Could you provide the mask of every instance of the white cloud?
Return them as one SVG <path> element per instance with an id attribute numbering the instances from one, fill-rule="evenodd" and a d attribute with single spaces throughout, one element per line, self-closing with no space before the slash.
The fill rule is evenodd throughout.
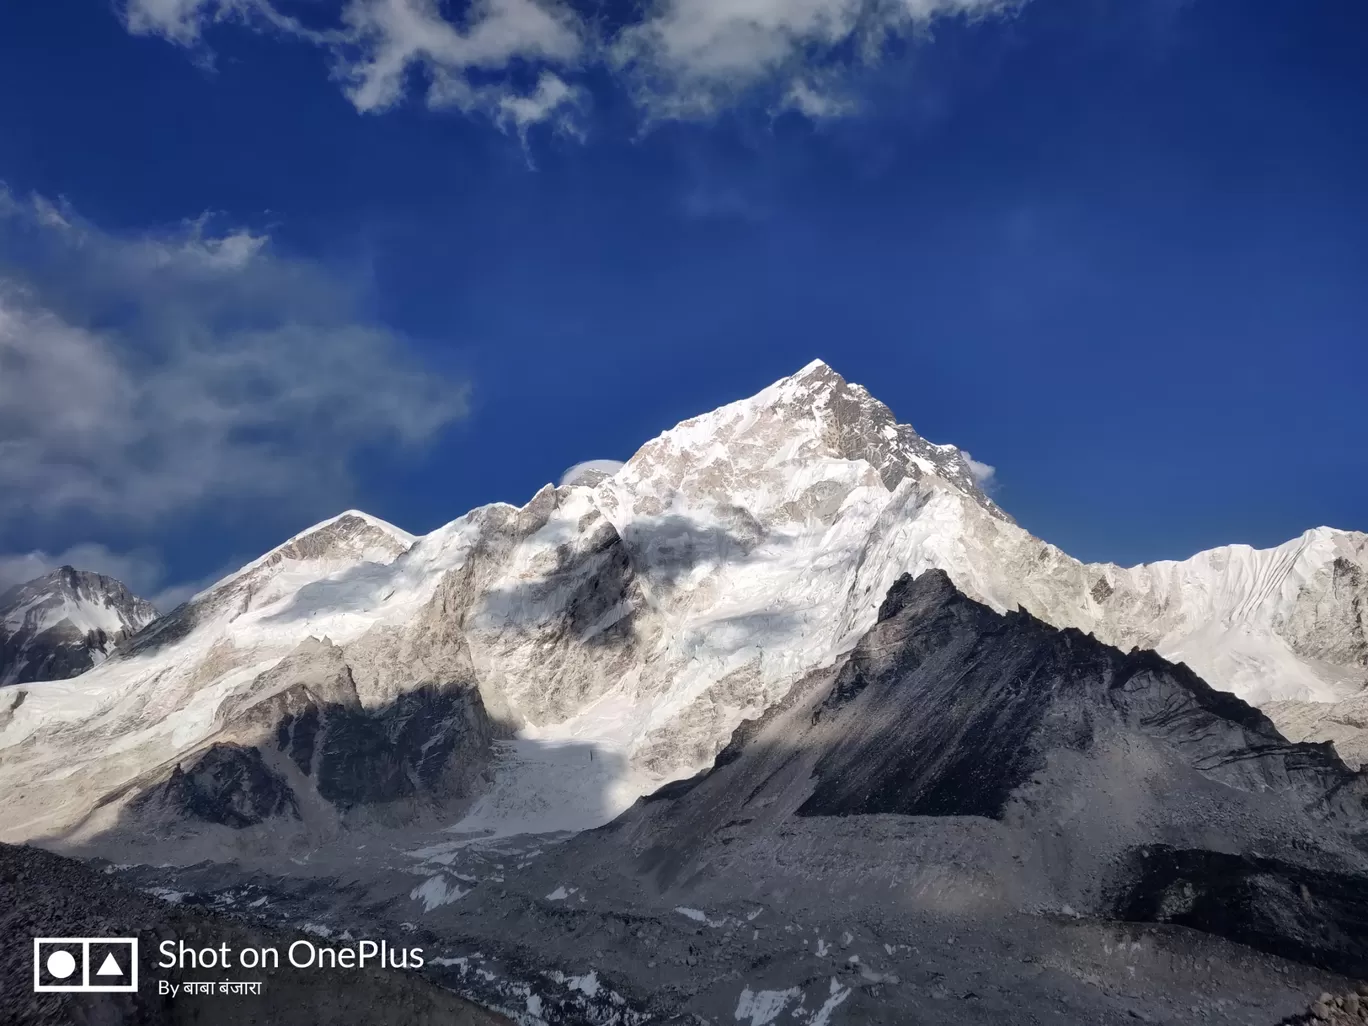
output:
<path id="1" fill-rule="evenodd" d="M 212 233 L 202 218 L 163 233 L 124 237 L 103 232 L 71 210 L 40 201 L 19 202 L 0 187 L 0 479 L 0 523 L 74 515 L 88 521 L 145 524 L 210 503 L 248 509 L 288 502 L 327 508 L 347 501 L 353 455 L 364 445 L 421 445 L 465 411 L 464 387 L 417 367 L 404 341 L 385 328 L 356 318 L 346 289 L 312 264 L 275 255 L 266 237 L 243 230 Z"/>
<path id="2" fill-rule="evenodd" d="M 457 22 L 446 17 L 438 0 L 345 0 L 334 25 L 319 30 L 285 14 L 270 0 L 127 0 L 123 8 L 124 25 L 135 34 L 160 36 L 174 43 L 203 52 L 203 37 L 210 24 L 231 20 L 321 46 L 331 52 L 334 76 L 358 112 L 383 112 L 402 100 L 415 75 L 425 80 L 427 105 L 489 115 L 496 123 L 524 134 L 532 124 L 548 122 L 573 132 L 572 113 L 583 101 L 583 92 L 550 69 L 577 66 L 590 44 L 587 26 L 569 7 L 554 0 L 474 0 Z M 508 73 L 526 66 L 539 68 L 531 89 L 519 87 Z"/>
<path id="3" fill-rule="evenodd" d="M 540 77 L 535 92 L 525 95 L 506 93 L 498 97 L 496 119 L 506 125 L 511 124 L 524 140 L 529 127 L 549 121 L 556 121 L 567 131 L 574 132 L 573 114 L 583 103 L 583 91 L 570 86 L 558 76 L 545 70 Z"/>
<path id="4" fill-rule="evenodd" d="M 621 460 L 598 459 L 577 463 L 563 472 L 559 484 L 563 487 L 579 484 L 593 485 L 604 477 L 613 475 L 625 465 Z"/>
<path id="5" fill-rule="evenodd" d="M 853 105 L 829 84 L 849 65 L 876 61 L 889 37 L 920 30 L 939 18 L 953 16 L 979 17 L 1003 12 L 1018 5 L 1016 0 L 657 0 L 643 21 L 624 29 L 613 43 L 613 58 L 628 73 L 642 102 L 652 114 L 669 117 L 707 115 L 738 100 L 753 89 L 779 84 L 784 103 L 810 116 L 827 117 L 849 112 Z"/>
<path id="6" fill-rule="evenodd" d="M 960 451 L 964 458 L 974 479 L 981 487 L 986 489 L 990 487 L 996 474 L 996 467 L 976 460 L 966 451 Z"/>
<path id="7" fill-rule="evenodd" d="M 944 17 L 979 18 L 1011 12 L 1027 0 L 655 0 L 636 10 L 635 20 L 609 28 L 582 16 L 565 0 L 475 0 L 453 17 L 438 0 L 344 0 L 336 22 L 327 28 L 311 28 L 282 13 L 273 0 L 126 0 L 123 19 L 130 32 L 159 35 L 184 47 L 201 48 L 209 24 L 230 19 L 314 43 L 332 52 L 334 74 L 358 111 L 383 112 L 402 100 L 416 73 L 425 83 L 427 104 L 486 114 L 523 134 L 533 124 L 548 122 L 567 128 L 567 112 L 582 105 L 585 92 L 566 75 L 604 69 L 617 73 L 650 117 L 707 117 L 759 89 L 770 109 L 792 109 L 814 118 L 836 117 L 855 109 L 839 80 L 851 65 L 876 62 L 889 38 L 917 33 Z"/>
<path id="8" fill-rule="evenodd" d="M 188 48 L 201 47 L 203 34 L 210 24 L 234 20 L 286 33 L 324 45 L 335 37 L 334 33 L 309 30 L 299 21 L 280 12 L 272 0 L 122 0 L 120 7 L 123 20 L 128 31 L 136 35 L 158 36 Z"/>
<path id="9" fill-rule="evenodd" d="M 159 35 L 185 46 L 194 45 L 199 39 L 205 22 L 215 17 L 220 9 L 227 7 L 216 0 L 129 0 L 124 9 L 124 20 L 129 32 L 140 35 Z"/>
<path id="10" fill-rule="evenodd" d="M 386 110 L 401 98 L 410 69 L 425 70 L 429 76 L 429 102 L 436 106 L 454 104 L 466 109 L 482 104 L 489 91 L 470 83 L 468 72 L 506 70 L 514 61 L 571 62 L 579 57 L 583 45 L 580 22 L 567 7 L 530 0 L 476 0 L 459 26 L 445 18 L 436 0 L 349 0 L 341 15 L 346 30 L 336 42 L 337 73 L 354 105 L 361 111 Z M 500 100 L 515 101 L 505 87 L 495 87 Z"/>
<path id="11" fill-rule="evenodd" d="M 799 78 L 793 81 L 776 108 L 776 113 L 786 109 L 794 110 L 815 121 L 849 115 L 855 111 L 857 105 L 849 97 L 841 94 L 840 87 L 829 82 L 822 86 L 810 79 Z"/>

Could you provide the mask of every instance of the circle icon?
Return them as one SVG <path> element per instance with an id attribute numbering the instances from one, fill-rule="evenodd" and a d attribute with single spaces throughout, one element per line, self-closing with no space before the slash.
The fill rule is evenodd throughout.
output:
<path id="1" fill-rule="evenodd" d="M 76 967 L 76 961 L 70 952 L 63 950 L 51 952 L 46 961 L 46 967 L 50 975 L 58 979 L 66 979 L 72 975 Z"/>

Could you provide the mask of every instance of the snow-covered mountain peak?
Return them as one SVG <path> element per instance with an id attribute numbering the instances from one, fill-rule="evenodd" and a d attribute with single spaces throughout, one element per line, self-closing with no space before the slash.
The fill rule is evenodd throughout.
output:
<path id="1" fill-rule="evenodd" d="M 263 568 L 275 567 L 287 561 L 320 564 L 335 563 L 349 565 L 358 561 L 388 563 L 411 547 L 416 537 L 381 519 L 358 510 L 348 510 L 305 529 L 216 584 L 214 589 L 255 574 Z"/>
<path id="2" fill-rule="evenodd" d="M 928 442 L 862 386 L 849 382 L 820 359 L 751 396 L 685 421 L 643 446 L 604 487 L 615 523 L 632 513 L 658 517 L 673 509 L 719 507 L 744 509 L 762 523 L 801 521 L 814 516 L 829 519 L 855 486 L 879 487 L 891 494 L 905 478 L 934 487 L 949 485 L 996 518 L 1011 520 L 983 491 L 966 456 L 956 447 Z"/>
<path id="3" fill-rule="evenodd" d="M 1125 650 L 1138 645 L 1184 661 L 1214 685 L 1256 702 L 1341 700 L 1368 685 L 1364 536 L 1318 529 L 1271 551 L 1232 545 L 1182 561 L 1129 568 L 1081 563 L 1020 528 L 985 495 L 960 449 L 928 442 L 863 388 L 817 361 L 752 396 L 683 422 L 643 445 L 619 471 L 594 481 L 543 487 L 521 507 L 498 503 L 477 508 L 419 539 L 360 511 L 348 511 L 297 534 L 141 632 L 107 665 L 69 686 L 0 698 L 1 783 L 24 788 L 27 819 L 0 830 L 9 839 L 66 827 L 114 790 L 155 784 L 169 757 L 187 762 L 220 745 L 279 753 L 277 695 L 300 717 L 324 694 L 377 723 L 404 717 L 436 687 L 450 700 L 463 688 L 479 695 L 458 718 L 475 738 L 519 733 L 517 746 L 462 830 L 595 826 L 661 784 L 709 767 L 738 724 L 761 715 L 810 674 L 845 658 L 874 623 L 888 589 L 901 575 L 941 568 L 960 591 L 1000 612 L 1022 607 L 1053 625 L 1077 627 Z M 54 763 L 82 781 L 78 801 L 51 779 Z M 414 734 L 410 755 L 430 768 L 425 752 L 456 752 Z M 558 795 L 552 819 L 530 815 L 548 789 Z"/>
<path id="4" fill-rule="evenodd" d="M 195 650 L 211 643 L 211 637 L 231 643 L 238 651 L 238 664 L 264 644 L 273 649 L 277 643 L 291 643 L 288 630 L 271 629 L 270 611 L 278 605 L 290 603 L 306 589 L 340 576 L 364 574 L 365 568 L 387 567 L 413 547 L 416 537 L 385 521 L 357 510 L 349 510 L 305 529 L 196 595 L 133 640 L 124 651 L 133 657 L 167 649 L 194 633 L 202 637 Z"/>
<path id="5" fill-rule="evenodd" d="M 121 582 L 101 574 L 63 566 L 46 575 L 17 586 L 0 595 L 0 685 L 70 677 L 102 662 L 120 641 L 154 620 L 158 614 L 152 604 L 132 594 Z"/>

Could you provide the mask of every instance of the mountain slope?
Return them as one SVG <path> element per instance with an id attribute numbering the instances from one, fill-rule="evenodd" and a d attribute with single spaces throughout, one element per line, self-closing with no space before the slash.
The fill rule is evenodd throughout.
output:
<path id="1" fill-rule="evenodd" d="M 1170 658 L 1187 662 L 1220 686 L 1254 702 L 1343 700 L 1368 689 L 1368 535 L 1319 527 L 1268 551 L 1233 545 L 1210 550 L 1180 562 L 1162 562 L 1129 569 L 1102 568 L 1097 625 L 1099 636 L 1112 635 L 1119 642 L 1156 648 Z"/>
<path id="2" fill-rule="evenodd" d="M 191 771 L 215 743 L 254 750 L 275 768 L 263 778 L 252 755 L 229 776 L 267 781 L 256 799 L 227 796 L 237 822 L 268 808 L 284 833 L 335 829 L 339 805 L 318 791 L 319 778 L 290 755 L 288 718 L 304 711 L 276 698 L 313 674 L 336 682 L 343 701 L 413 748 L 394 756 L 415 792 L 379 795 L 421 815 L 440 807 L 470 833 L 579 829 L 606 821 L 661 784 L 706 770 L 738 725 L 780 702 L 799 679 L 842 658 L 873 624 L 884 595 L 901 575 L 940 567 L 963 592 L 1000 612 L 1022 607 L 1051 624 L 1080 628 L 1122 648 L 1147 647 L 1184 660 L 1214 685 L 1257 702 L 1349 699 L 1368 684 L 1364 642 L 1368 536 L 1319 529 L 1267 553 L 1234 546 L 1185 561 L 1130 568 L 1082 564 L 1018 527 L 981 489 L 960 450 L 924 440 L 865 391 L 818 362 L 752 396 L 683 423 L 642 447 L 620 471 L 589 486 L 541 489 L 525 507 L 484 506 L 419 539 L 356 511 L 312 527 L 139 634 L 127 652 L 72 683 L 0 693 L 0 780 L 14 797 L 0 836 L 13 840 L 106 832 L 144 795 Z M 405 695 L 435 690 L 457 704 L 406 735 Z M 415 771 L 429 742 L 451 756 L 434 778 Z M 313 695 L 318 711 L 337 701 Z M 556 789 L 554 809 L 540 795 Z"/>
<path id="3" fill-rule="evenodd" d="M 1025 613 L 999 614 L 961 594 L 941 570 L 895 581 L 873 625 L 835 665 L 810 673 L 760 718 L 738 727 L 711 769 L 642 798 L 609 825 L 564 839 L 504 838 L 477 844 L 449 832 L 345 838 L 296 862 L 254 871 L 235 864 L 132 871 L 141 884 L 191 891 L 202 903 L 268 904 L 274 917 L 360 933 L 402 929 L 450 952 L 462 993 L 495 1007 L 536 1010 L 529 1023 L 791 1022 L 802 1026 L 1048 1022 L 1110 1026 L 1133 1022 L 1269 1024 L 1368 971 L 1368 776 L 1348 770 L 1328 746 L 1288 744 L 1259 711 L 1149 651 L 1122 652 L 1072 629 L 1058 630 Z"/>
<path id="4" fill-rule="evenodd" d="M 104 661 L 119 643 L 156 619 L 158 612 L 150 603 L 132 594 L 122 583 L 110 577 L 65 566 L 42 577 L 26 582 L 0 594 L 0 685 L 63 679 L 81 674 Z"/>
<path id="5" fill-rule="evenodd" d="M 859 986 L 916 977 L 933 958 L 948 992 L 973 989 L 981 1001 L 1008 990 L 1025 918 L 1034 921 L 1031 960 L 1063 969 L 1066 979 L 1018 981 L 1020 1008 L 1055 1008 L 1081 1000 L 1064 1021 L 1189 1021 L 1200 986 L 1156 965 L 1152 938 L 1088 968 L 1070 936 L 1107 922 L 1185 926 L 1170 939 L 1218 980 L 1242 961 L 1215 937 L 1357 977 L 1368 976 L 1368 775 L 1350 772 L 1327 746 L 1288 744 L 1260 712 L 1150 652 L 1122 653 L 1074 630 L 1057 631 L 1025 613 L 1000 615 L 960 594 L 940 570 L 896 582 L 872 627 L 840 667 L 813 675 L 763 718 L 738 730 L 711 771 L 650 796 L 606 827 L 579 835 L 541 861 L 528 893 L 556 879 L 635 917 L 696 910 L 704 943 L 687 1010 L 706 1017 L 728 1009 L 743 984 L 726 976 L 726 966 L 753 964 L 747 985 L 788 994 L 787 1005 L 815 1007 L 827 987 L 819 966 L 857 956 L 839 985 L 849 991 L 843 1021 L 943 1021 L 916 988 Z M 817 938 L 847 937 L 833 959 L 775 936 L 761 944 L 776 916 L 807 922 Z M 493 940 L 504 903 L 453 910 L 450 928 Z M 1239 988 L 1221 987 L 1223 1019 L 1259 1022 Z M 622 953 L 618 978 L 651 979 L 646 952 Z M 1090 977 L 1096 989 L 1070 995 L 1068 975 Z M 923 957 L 888 941 L 914 935 Z M 756 961 L 724 949 L 735 934 Z"/>
<path id="6" fill-rule="evenodd" d="M 1133 887 L 1131 856 L 1155 845 L 1194 851 L 1256 851 L 1270 862 L 1333 875 L 1368 873 L 1368 774 L 1350 771 L 1327 745 L 1291 744 L 1254 708 L 1149 651 L 1123 653 L 1073 629 L 1055 630 L 1027 613 L 998 614 L 961 594 L 941 570 L 896 581 L 871 629 L 838 668 L 816 674 L 760 720 L 744 725 L 706 774 L 668 787 L 607 828 L 615 843 L 643 852 L 640 866 L 665 890 L 702 879 L 726 881 L 756 855 L 736 841 L 768 837 L 797 818 L 866 818 L 872 830 L 889 815 L 925 821 L 968 817 L 998 824 L 960 844 L 964 879 L 937 885 L 963 888 L 1005 908 L 1070 907 L 1094 916 L 1113 913 L 1118 891 Z M 867 856 L 881 866 L 889 856 L 882 851 Z M 1368 972 L 1368 946 L 1356 956 Z"/>

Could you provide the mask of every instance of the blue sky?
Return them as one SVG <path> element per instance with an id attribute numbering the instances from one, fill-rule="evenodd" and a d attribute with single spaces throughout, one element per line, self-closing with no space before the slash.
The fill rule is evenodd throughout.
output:
<path id="1" fill-rule="evenodd" d="M 642 4 L 493 0 L 471 7 L 406 0 L 49 0 L 0 6 L 0 565 L 9 579 L 65 558 L 115 572 L 167 600 L 337 510 L 355 505 L 421 533 L 489 500 L 520 502 L 578 460 L 625 457 L 657 432 L 823 358 L 933 440 L 954 442 L 995 467 L 995 498 L 1027 528 L 1082 558 L 1134 563 L 1236 541 L 1270 546 L 1318 524 L 1368 530 L 1368 7 L 1355 0 L 887 0 L 663 0 Z"/>

